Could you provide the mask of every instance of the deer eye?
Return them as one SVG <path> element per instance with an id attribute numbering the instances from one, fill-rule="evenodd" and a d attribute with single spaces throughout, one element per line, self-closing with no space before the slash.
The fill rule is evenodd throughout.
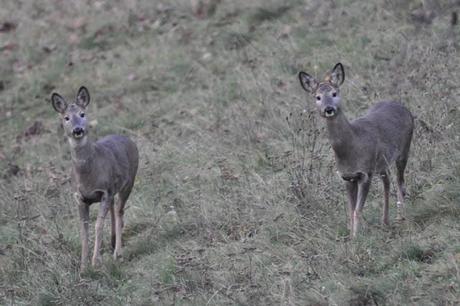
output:
<path id="1" fill-rule="evenodd" d="M 86 117 L 85 116 L 85 113 L 81 113 L 80 116 L 82 118 Z"/>
<path id="2" fill-rule="evenodd" d="M 71 119 L 67 116 L 64 117 L 65 121 L 69 121 Z"/>
<path id="3" fill-rule="evenodd" d="M 316 100 L 319 100 L 317 101 L 321 100 L 321 96 L 316 96 Z"/>
<path id="4" fill-rule="evenodd" d="M 336 91 L 335 93 L 334 91 L 332 94 L 332 97 L 336 97 L 337 95 Z"/>

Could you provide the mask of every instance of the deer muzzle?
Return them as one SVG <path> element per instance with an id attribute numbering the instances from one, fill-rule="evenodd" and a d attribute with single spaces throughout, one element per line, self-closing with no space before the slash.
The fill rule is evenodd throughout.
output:
<path id="1" fill-rule="evenodd" d="M 79 139 L 77 138 L 81 138 L 83 137 L 85 132 L 83 128 L 79 127 L 77 127 L 73 129 L 72 132 L 73 137 Z"/>
<path id="2" fill-rule="evenodd" d="M 335 115 L 337 111 L 335 107 L 331 106 L 327 106 L 325 107 L 323 112 L 325 117 L 331 117 L 335 116 Z"/>

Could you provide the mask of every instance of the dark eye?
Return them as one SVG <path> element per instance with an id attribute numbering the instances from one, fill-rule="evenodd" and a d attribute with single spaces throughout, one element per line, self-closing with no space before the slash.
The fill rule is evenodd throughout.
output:
<path id="1" fill-rule="evenodd" d="M 316 96 L 316 100 L 319 100 L 317 101 L 321 100 L 321 96 Z"/>
<path id="2" fill-rule="evenodd" d="M 334 91 L 332 94 L 332 97 L 336 97 L 337 95 L 336 91 L 335 93 Z"/>
<path id="3" fill-rule="evenodd" d="M 80 116 L 82 118 L 86 117 L 85 116 L 85 113 L 81 113 Z"/>
<path id="4" fill-rule="evenodd" d="M 66 116 L 63 118 L 67 121 L 69 121 L 71 119 L 67 116 Z"/>

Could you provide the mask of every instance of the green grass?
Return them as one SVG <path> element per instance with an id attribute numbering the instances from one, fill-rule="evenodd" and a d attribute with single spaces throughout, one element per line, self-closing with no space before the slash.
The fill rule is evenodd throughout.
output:
<path id="1" fill-rule="evenodd" d="M 458 101 L 460 72 L 459 25 L 451 26 L 451 12 L 460 8 L 445 0 L 430 8 L 428 1 L 289 1 L 221 1 L 213 12 L 201 19 L 194 14 L 189 0 L 160 1 L 62 2 L 42 1 L 6 1 L 0 10 L 0 25 L 8 21 L 18 25 L 14 30 L 0 33 L 0 168 L 0 305 L 69 305 L 376 305 L 452 305 L 460 303 L 460 224 L 460 121 Z M 416 116 L 416 130 L 406 173 L 408 221 L 395 223 L 395 194 L 391 199 L 391 227 L 380 226 L 382 186 L 376 179 L 364 208 L 365 225 L 359 238 L 349 242 L 345 211 L 346 196 L 342 180 L 338 177 L 324 127 L 313 103 L 298 85 L 297 72 L 302 69 L 320 77 L 339 60 L 345 65 L 346 79 L 341 92 L 347 117 L 356 118 L 378 99 L 400 99 Z M 94 139 L 113 132 L 128 135 L 138 143 L 141 161 L 138 177 L 125 214 L 123 260 L 116 262 L 110 256 L 109 222 L 105 225 L 103 265 L 79 275 L 80 243 L 78 233 L 78 213 L 70 191 L 70 152 L 48 98 L 54 90 L 71 99 L 81 85 L 88 86 L 92 99 L 88 113 Z M 410 15 L 424 4 L 437 15 L 431 23 L 421 23 Z M 35 121 L 41 122 L 43 129 L 29 135 Z M 91 208 L 91 222 L 93 226 L 97 209 Z M 171 220 L 172 207 L 177 217 Z"/>

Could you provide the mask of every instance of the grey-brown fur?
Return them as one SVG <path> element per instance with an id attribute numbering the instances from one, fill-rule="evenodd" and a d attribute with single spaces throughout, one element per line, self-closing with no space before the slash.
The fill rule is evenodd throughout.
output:
<path id="1" fill-rule="evenodd" d="M 339 86 L 343 83 L 345 75 L 343 67 L 339 62 L 327 76 L 324 81 L 320 83 L 314 78 L 305 72 L 299 72 L 299 78 L 302 86 L 305 90 L 314 94 L 320 115 L 325 118 L 330 141 L 333 148 L 338 169 L 342 177 L 346 182 L 349 201 L 349 207 L 350 228 L 353 237 L 356 236 L 359 226 L 360 215 L 371 184 L 371 179 L 374 174 L 380 175 L 384 186 L 384 201 L 382 223 L 389 225 L 388 213 L 389 191 L 390 186 L 389 173 L 389 166 L 394 162 L 396 163 L 398 188 L 398 219 L 404 219 L 404 204 L 403 200 L 405 192 L 404 179 L 404 172 L 407 162 L 413 130 L 413 117 L 407 108 L 396 102 L 379 102 L 369 109 L 366 115 L 353 121 L 349 122 L 343 112 L 340 101 Z"/>
<path id="2" fill-rule="evenodd" d="M 123 225 L 123 219 L 124 207 L 133 187 L 138 167 L 138 151 L 135 143 L 125 136 L 115 135 L 107 136 L 95 142 L 88 139 L 87 119 L 85 111 L 90 99 L 88 90 L 82 86 L 78 92 L 76 102 L 69 105 L 58 93 L 53 93 L 51 100 L 54 108 L 61 116 L 65 133 L 71 146 L 72 166 L 72 181 L 75 197 L 78 202 L 81 222 L 80 234 L 82 243 L 81 266 L 82 270 L 86 267 L 89 252 L 88 243 L 89 207 L 92 203 L 100 202 L 99 211 L 96 223 L 96 235 L 92 263 L 94 267 L 100 260 L 100 251 L 102 239 L 102 232 L 105 218 L 109 209 L 111 213 L 112 229 L 112 246 L 114 250 L 114 258 L 121 256 L 121 233 Z M 115 194 L 117 199 L 115 204 Z"/>

